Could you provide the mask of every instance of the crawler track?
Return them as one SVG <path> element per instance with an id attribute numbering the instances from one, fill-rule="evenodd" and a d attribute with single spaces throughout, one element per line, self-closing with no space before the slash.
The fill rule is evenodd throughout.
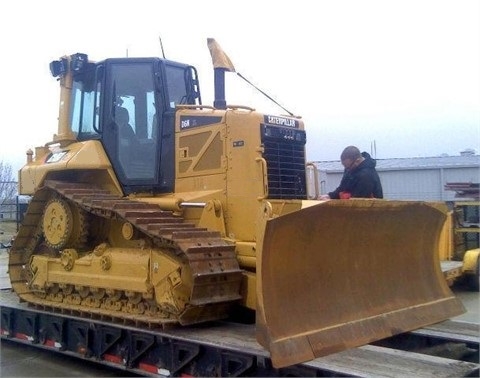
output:
<path id="1" fill-rule="evenodd" d="M 196 323 L 225 317 L 231 304 L 240 298 L 239 293 L 241 274 L 235 254 L 234 246 L 224 241 L 219 233 L 210 231 L 185 222 L 183 218 L 168 211 L 163 211 L 156 205 L 120 197 L 100 188 L 95 188 L 87 184 L 48 181 L 35 195 L 32 200 L 10 251 L 9 270 L 12 287 L 22 300 L 43 308 L 68 313 L 106 317 L 119 320 L 153 324 L 176 322 L 184 324 Z M 140 239 L 150 247 L 161 251 L 189 266 L 193 284 L 188 304 L 179 315 L 163 309 L 161 302 L 153 309 L 151 303 L 140 306 L 128 304 L 128 293 L 122 293 L 122 298 L 113 307 L 110 299 L 110 305 L 106 307 L 106 299 L 95 300 L 95 291 L 80 297 L 74 293 L 57 293 L 55 297 L 36 294 L 29 283 L 33 273 L 30 269 L 30 259 L 36 252 L 43 240 L 42 219 L 46 204 L 53 197 L 61 198 L 75 204 L 93 217 L 118 220 L 130 223 Z"/>

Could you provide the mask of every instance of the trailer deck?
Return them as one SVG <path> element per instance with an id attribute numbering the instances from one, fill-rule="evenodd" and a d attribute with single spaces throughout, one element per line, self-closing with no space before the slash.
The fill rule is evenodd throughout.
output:
<path id="1" fill-rule="evenodd" d="M 73 356 L 145 376 L 318 376 L 388 377 L 409 376 L 432 376 L 439 377 L 462 376 L 478 376 L 480 367 L 478 359 L 480 326 L 472 323 L 447 321 L 367 345 L 315 359 L 309 362 L 279 369 L 273 368 L 267 351 L 256 342 L 254 324 L 242 324 L 227 322 L 215 322 L 189 327 L 171 327 L 163 329 L 145 329 L 127 324 L 114 324 L 104 319 L 88 318 L 31 307 L 25 303 L 20 303 L 17 296 L 9 290 L 0 290 L 1 338 Z"/>

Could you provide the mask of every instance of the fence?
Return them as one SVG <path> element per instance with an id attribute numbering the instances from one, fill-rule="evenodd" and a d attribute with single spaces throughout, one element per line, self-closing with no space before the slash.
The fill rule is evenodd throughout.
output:
<path id="1" fill-rule="evenodd" d="M 17 204 L 15 200 L 11 201 L 7 200 L 1 204 L 0 205 L 0 220 L 10 220 L 15 221 L 17 218 Z"/>
<path id="2" fill-rule="evenodd" d="M 22 198 L 20 199 L 17 195 L 15 199 L 9 200 L 5 200 L 0 206 L 0 221 L 14 221 L 20 223 L 23 221 L 23 216 L 27 209 L 28 204 L 28 200 Z"/>

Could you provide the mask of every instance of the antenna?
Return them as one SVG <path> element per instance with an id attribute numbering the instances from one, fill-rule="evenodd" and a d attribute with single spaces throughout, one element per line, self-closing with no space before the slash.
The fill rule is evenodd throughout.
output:
<path id="1" fill-rule="evenodd" d="M 163 46 L 162 40 L 160 36 L 159 37 L 159 41 L 162 53 L 163 58 L 166 59 Z"/>
<path id="2" fill-rule="evenodd" d="M 281 108 L 287 112 L 290 116 L 294 116 L 294 114 L 286 109 L 271 97 L 267 94 L 252 83 L 242 75 L 238 72 L 236 72 L 239 77 L 240 77 L 257 90 L 265 96 L 272 101 Z"/>

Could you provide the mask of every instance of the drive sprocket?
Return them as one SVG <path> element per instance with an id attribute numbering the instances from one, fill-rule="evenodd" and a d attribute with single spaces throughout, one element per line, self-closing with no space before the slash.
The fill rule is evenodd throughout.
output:
<path id="1" fill-rule="evenodd" d="M 42 226 L 45 242 L 53 249 L 60 250 L 66 247 L 77 247 L 86 241 L 88 231 L 85 211 L 81 209 L 77 206 L 60 197 L 53 197 L 47 202 L 42 219 Z"/>

